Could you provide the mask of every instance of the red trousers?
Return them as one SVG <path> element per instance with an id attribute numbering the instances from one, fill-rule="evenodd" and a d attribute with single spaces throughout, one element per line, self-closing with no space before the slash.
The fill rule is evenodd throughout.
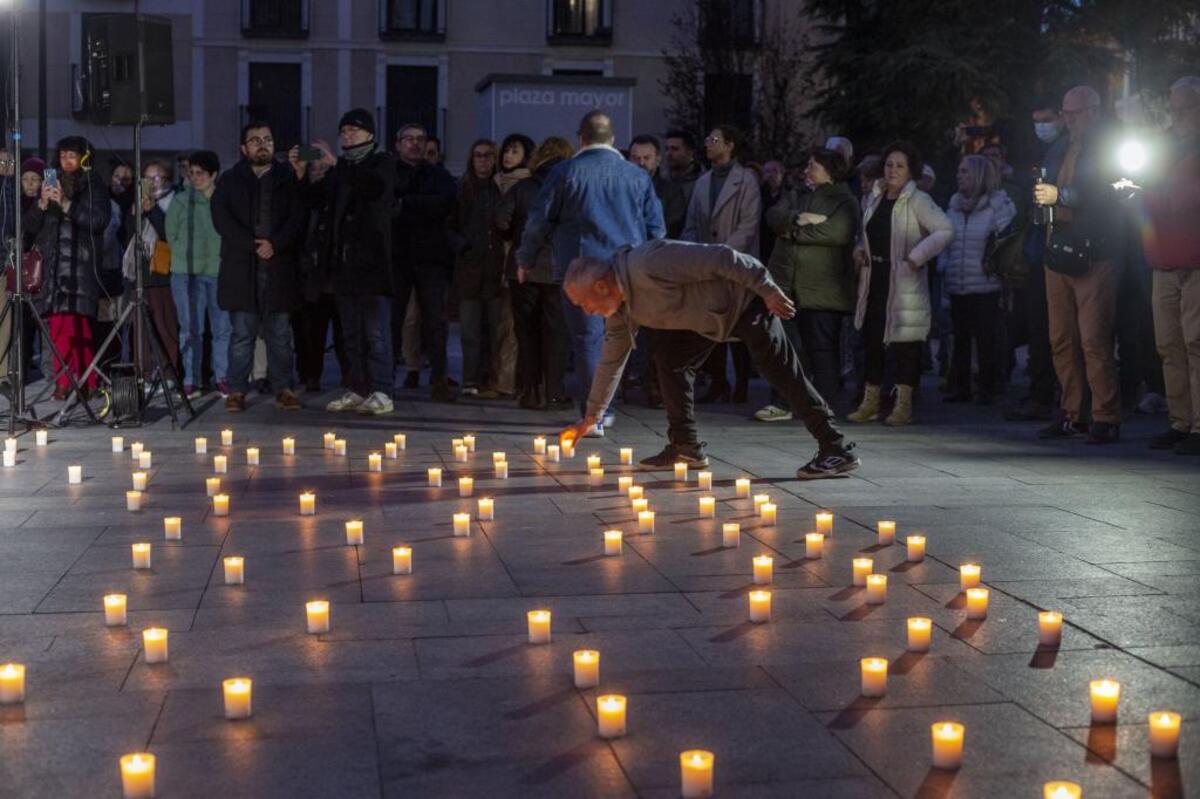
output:
<path id="1" fill-rule="evenodd" d="M 53 345 L 61 355 L 71 373 L 78 379 L 91 361 L 93 354 L 93 341 L 91 328 L 88 318 L 79 313 L 50 313 L 46 317 Z M 69 387 L 70 382 L 65 372 L 57 379 L 57 385 L 64 388 Z M 96 375 L 94 371 L 89 376 L 86 387 L 90 390 L 96 386 Z M 63 367 L 56 356 L 54 366 L 56 373 Z"/>

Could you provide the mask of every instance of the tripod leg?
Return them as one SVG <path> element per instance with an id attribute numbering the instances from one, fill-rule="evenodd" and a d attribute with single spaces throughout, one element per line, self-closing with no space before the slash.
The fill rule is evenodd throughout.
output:
<path id="1" fill-rule="evenodd" d="M 178 427 L 180 424 L 174 398 L 167 384 L 169 379 L 180 393 L 183 405 L 187 412 L 189 421 L 195 417 L 195 412 L 188 398 L 182 389 L 182 385 L 173 363 L 167 358 L 165 348 L 160 333 L 154 324 L 147 305 L 141 305 L 142 323 L 149 332 L 151 356 L 155 363 L 156 383 L 162 383 L 163 395 L 174 424 Z"/>
<path id="2" fill-rule="evenodd" d="M 65 405 L 53 419 L 57 427 L 65 424 L 66 416 L 74 407 L 76 403 L 82 404 L 91 420 L 100 424 L 100 420 L 87 402 L 81 402 L 82 391 L 80 386 L 85 384 L 88 378 L 94 373 L 108 385 L 112 383 L 98 366 L 100 362 L 116 337 L 130 310 L 128 306 L 118 318 L 112 329 L 94 354 L 90 363 L 77 381 L 67 368 L 67 374 L 72 385 L 72 389 Z M 36 316 L 42 329 L 45 339 L 50 345 L 60 363 L 65 363 L 50 338 L 48 328 L 40 316 Z M 61 369 L 56 375 L 61 374 Z"/>

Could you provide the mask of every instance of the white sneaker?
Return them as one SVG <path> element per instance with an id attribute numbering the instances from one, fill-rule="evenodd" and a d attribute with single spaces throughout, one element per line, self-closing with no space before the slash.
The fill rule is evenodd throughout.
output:
<path id="1" fill-rule="evenodd" d="M 369 415 L 380 415 L 392 413 L 394 409 L 393 401 L 386 393 L 380 392 L 373 392 L 354 409 L 358 414 Z"/>
<path id="2" fill-rule="evenodd" d="M 792 412 L 774 405 L 770 404 L 755 412 L 754 417 L 757 420 L 763 422 L 775 422 L 788 421 L 793 418 Z"/>
<path id="3" fill-rule="evenodd" d="M 588 432 L 584 434 L 583 438 L 603 438 L 605 434 L 604 426 L 602 422 L 597 422 Z"/>
<path id="4" fill-rule="evenodd" d="M 330 402 L 326 406 L 326 410 L 330 412 L 335 412 L 354 411 L 366 400 L 352 391 L 346 391 L 341 397 Z"/>

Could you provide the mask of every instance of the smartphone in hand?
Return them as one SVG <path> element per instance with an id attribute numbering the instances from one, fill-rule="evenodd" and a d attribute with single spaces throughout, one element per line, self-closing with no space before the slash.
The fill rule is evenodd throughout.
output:
<path id="1" fill-rule="evenodd" d="M 56 168 L 46 168 L 43 172 L 43 185 L 53 188 L 57 188 L 59 186 L 58 173 Z"/>
<path id="2" fill-rule="evenodd" d="M 323 156 L 323 152 L 320 148 L 311 146 L 301 146 L 299 149 L 298 160 L 302 162 L 312 162 L 321 160 Z"/>

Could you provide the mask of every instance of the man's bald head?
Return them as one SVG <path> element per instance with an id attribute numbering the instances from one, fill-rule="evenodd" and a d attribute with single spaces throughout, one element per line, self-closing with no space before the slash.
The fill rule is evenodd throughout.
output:
<path id="1" fill-rule="evenodd" d="M 604 113 L 600 111 L 592 111 L 585 115 L 580 122 L 578 133 L 583 146 L 594 144 L 612 144 L 614 140 L 614 134 L 611 119 Z"/>
<path id="2" fill-rule="evenodd" d="M 1079 85 L 1068 90 L 1064 96 L 1062 104 L 1062 116 L 1073 140 L 1078 140 L 1088 132 L 1099 118 L 1101 99 L 1099 93 L 1092 87 L 1085 85 Z"/>

